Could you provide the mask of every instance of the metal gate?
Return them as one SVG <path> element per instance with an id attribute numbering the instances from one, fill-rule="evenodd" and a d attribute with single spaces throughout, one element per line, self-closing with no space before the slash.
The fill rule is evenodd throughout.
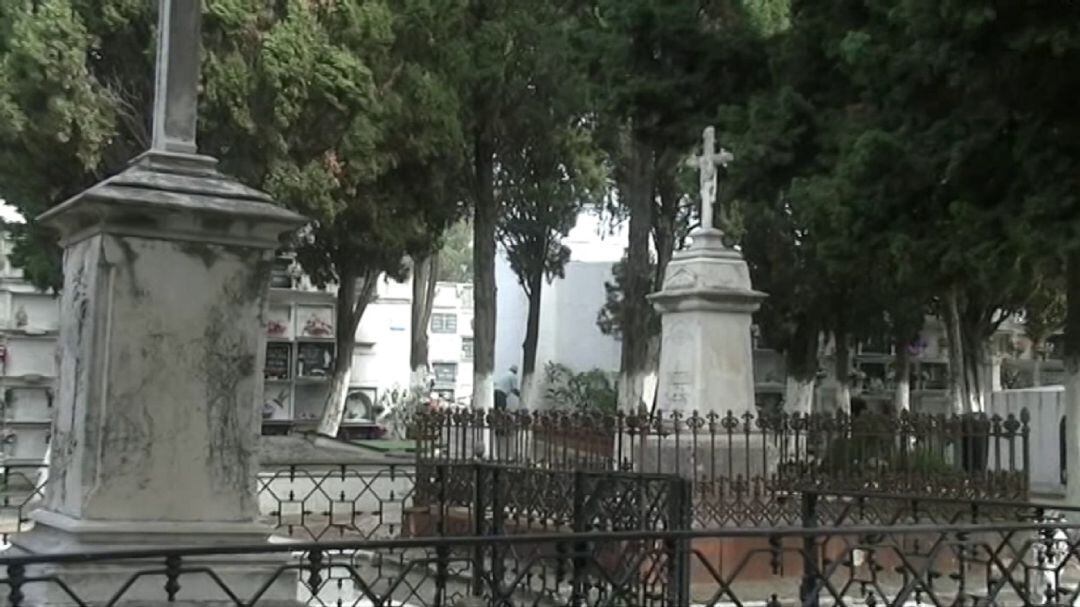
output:
<path id="1" fill-rule="evenodd" d="M 441 513 L 440 519 L 452 522 L 437 528 L 440 534 L 461 535 L 467 521 L 470 536 L 575 533 L 560 540 L 506 545 L 476 545 L 471 548 L 470 573 L 476 593 L 494 594 L 492 605 L 513 605 L 529 602 L 529 597 L 569 600 L 569 604 L 682 605 L 688 602 L 688 541 L 651 539 L 589 540 L 578 534 L 601 532 L 640 532 L 689 530 L 691 518 L 691 481 L 675 475 L 620 472 L 569 471 L 475 463 L 426 465 L 418 478 L 419 499 Z"/>

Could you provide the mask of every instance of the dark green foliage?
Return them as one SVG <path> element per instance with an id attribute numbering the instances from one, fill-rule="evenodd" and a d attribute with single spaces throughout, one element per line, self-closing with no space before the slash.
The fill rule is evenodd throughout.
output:
<path id="1" fill-rule="evenodd" d="M 438 281 L 472 283 L 473 277 L 472 226 L 466 221 L 460 221 L 450 226 L 443 236 L 439 251 Z"/>
<path id="2" fill-rule="evenodd" d="M 609 373 L 599 369 L 578 373 L 562 365 L 554 363 L 548 363 L 545 368 L 546 397 L 550 404 L 558 408 L 570 409 L 576 411 L 592 411 L 612 414 L 617 408 L 617 391 Z"/>
<path id="3" fill-rule="evenodd" d="M 695 182 L 681 166 L 707 123 L 718 123 L 721 143 L 736 153 L 719 195 L 758 289 L 770 294 L 756 318 L 766 344 L 788 352 L 788 371 L 804 379 L 817 373 L 818 334 L 825 332 L 856 339 L 887 332 L 901 345 L 918 333 L 926 310 L 948 318 L 962 347 L 953 375 L 978 390 L 985 339 L 1008 314 L 1022 310 L 1038 340 L 1062 324 L 1065 258 L 1077 253 L 1080 199 L 1080 4 L 1043 0 L 1003 3 L 986 0 L 770 0 L 593 0 L 583 3 L 494 0 L 353 0 L 331 3 L 206 0 L 202 149 L 221 158 L 225 169 L 315 219 L 309 239 L 297 242 L 302 261 L 318 283 L 384 272 L 400 276 L 405 254 L 429 252 L 468 201 L 477 212 L 475 262 L 452 261 L 453 276 L 477 272 L 477 370 L 491 373 L 494 311 L 493 256 L 497 224 L 520 276 L 557 276 L 567 256 L 560 242 L 581 202 L 613 187 L 606 200 L 630 218 L 635 236 L 626 263 L 617 267 L 600 325 L 639 353 L 624 359 L 624 370 L 643 371 L 643 343 L 659 326 L 646 301 L 690 220 Z M 142 0 L 0 0 L 0 195 L 31 217 L 115 171 L 147 145 L 153 9 Z M 15 260 L 38 285 L 59 287 L 56 246 L 33 223 L 15 229 Z"/>
<path id="4" fill-rule="evenodd" d="M 411 0 L 389 4 L 382 2 L 307 3 L 294 0 L 269 5 L 252 0 L 208 0 L 204 8 L 203 85 L 200 108 L 200 149 L 221 159 L 224 170 L 272 194 L 276 200 L 314 219 L 309 239 L 296 242 L 303 265 L 317 283 L 338 280 L 344 268 L 355 278 L 373 269 L 401 275 L 403 254 L 432 247 L 432 238 L 460 213 L 454 181 L 462 147 L 457 96 L 451 83 L 454 57 L 443 56 L 441 43 L 455 34 L 461 17 L 450 0 Z M 151 2 L 55 0 L 39 3 L 5 0 L 0 3 L 0 20 L 10 28 L 0 47 L 0 194 L 31 217 L 116 171 L 147 146 L 151 95 L 154 6 Z M 42 286 L 58 286 L 55 249 L 34 225 L 17 233 L 16 261 Z"/>

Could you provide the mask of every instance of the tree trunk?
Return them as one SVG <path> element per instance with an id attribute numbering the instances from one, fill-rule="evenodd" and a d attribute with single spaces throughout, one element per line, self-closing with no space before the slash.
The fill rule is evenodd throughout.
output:
<path id="1" fill-rule="evenodd" d="M 911 389 L 910 380 L 911 358 L 908 349 L 909 344 L 903 339 L 896 341 L 895 365 L 896 369 L 895 374 L 894 397 L 893 402 L 894 414 L 898 415 L 903 412 L 911 412 Z"/>
<path id="2" fill-rule="evenodd" d="M 1064 465 L 1066 469 L 1066 505 L 1073 506 L 1080 505 L 1080 425 L 1080 252 L 1074 250 L 1068 254 L 1066 265 L 1066 306 L 1064 368 L 1065 366 L 1065 421 L 1066 425 L 1065 436 L 1066 451 Z"/>
<path id="3" fill-rule="evenodd" d="M 412 284 L 410 356 L 410 384 L 413 389 L 426 390 L 429 379 L 428 327 L 431 316 L 438 272 L 438 252 L 421 258 L 414 256 Z"/>
<path id="4" fill-rule="evenodd" d="M 790 375 L 786 378 L 785 389 L 785 411 L 790 414 L 808 415 L 812 412 L 815 383 L 815 378 L 799 377 Z"/>
<path id="5" fill-rule="evenodd" d="M 850 338 L 842 327 L 835 335 L 835 347 L 834 378 L 836 382 L 836 395 L 834 405 L 836 409 L 850 415 L 852 411 L 851 406 L 851 363 Z"/>
<path id="6" fill-rule="evenodd" d="M 676 168 L 669 159 L 657 167 L 656 186 L 659 202 L 659 206 L 653 218 L 652 232 L 654 245 L 657 257 L 656 269 L 654 275 L 654 290 L 661 290 L 667 266 L 672 258 L 676 242 L 675 226 L 678 214 L 680 194 L 676 180 Z"/>
<path id="7" fill-rule="evenodd" d="M 494 143 L 488 134 L 479 131 L 474 137 L 474 169 L 475 173 L 474 212 L 474 356 L 474 371 L 472 407 L 487 410 L 494 407 L 494 367 L 497 307 L 495 273 L 497 208 L 494 190 Z"/>
<path id="8" fill-rule="evenodd" d="M 670 154 L 670 157 L 657 163 L 656 174 L 656 190 L 659 203 L 653 214 L 652 223 L 652 234 L 657 260 L 651 288 L 654 292 L 662 289 L 667 267 L 672 259 L 676 243 L 675 227 L 678 214 L 680 196 L 676 176 L 678 157 Z M 648 369 L 643 380 L 643 398 L 645 406 L 650 410 L 654 409 L 658 400 L 658 374 L 662 343 L 659 327 L 651 327 L 648 348 Z"/>
<path id="9" fill-rule="evenodd" d="M 528 307 L 526 333 L 523 345 L 522 379 L 521 388 L 522 401 L 525 406 L 532 409 L 539 409 L 538 399 L 534 393 L 535 374 L 540 325 L 543 278 L 542 271 L 533 276 L 527 277 L 528 287 L 526 291 L 528 299 Z"/>
<path id="10" fill-rule="evenodd" d="M 632 133 L 628 148 L 622 189 L 630 212 L 629 232 L 624 299 L 624 321 L 622 331 L 621 365 L 618 397 L 621 410 L 635 410 L 644 405 L 644 381 L 649 369 L 648 351 L 651 310 L 647 297 L 651 285 L 650 272 L 649 240 L 652 223 L 653 186 L 651 150 Z"/>
<path id="11" fill-rule="evenodd" d="M 963 340 L 961 334 L 961 324 L 959 294 L 957 287 L 950 287 L 944 299 L 944 312 L 947 335 L 950 397 L 953 412 L 958 414 L 967 412 L 970 402 L 966 385 L 965 358 L 963 350 Z"/>
<path id="12" fill-rule="evenodd" d="M 806 318 L 800 318 L 788 348 L 785 353 L 787 376 L 785 394 L 785 410 L 791 414 L 808 414 L 812 412 L 814 399 L 814 391 L 818 367 L 819 334 L 817 324 Z"/>
<path id="13" fill-rule="evenodd" d="M 378 273 L 368 271 L 362 278 L 363 285 L 358 289 L 356 272 L 351 270 L 341 271 L 336 303 L 337 322 L 335 327 L 337 348 L 328 398 L 316 434 L 333 438 L 337 436 L 344 414 L 350 381 L 356 333 L 361 318 L 374 292 Z"/>
<path id="14" fill-rule="evenodd" d="M 1030 351 L 1032 363 L 1032 386 L 1037 388 L 1042 386 L 1042 367 L 1043 355 L 1040 353 L 1043 347 L 1044 339 L 1039 337 L 1031 337 L 1031 346 Z"/>
<path id="15" fill-rule="evenodd" d="M 991 375 L 994 365 L 988 345 L 989 338 L 981 311 L 969 311 L 969 314 L 961 319 L 961 337 L 963 341 L 964 371 L 964 378 L 968 401 L 966 412 L 981 413 L 985 412 L 985 404 L 989 399 L 989 395 L 992 390 L 992 379 Z"/>
<path id="16" fill-rule="evenodd" d="M 990 355 L 987 346 L 987 323 L 983 309 L 966 298 L 957 287 L 951 287 L 944 298 L 948 341 L 950 396 L 953 403 L 953 412 L 958 414 L 983 412 L 991 388 L 989 380 Z"/>

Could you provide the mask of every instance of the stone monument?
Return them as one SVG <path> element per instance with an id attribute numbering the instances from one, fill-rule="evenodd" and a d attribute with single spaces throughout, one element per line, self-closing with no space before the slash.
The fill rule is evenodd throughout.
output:
<path id="1" fill-rule="evenodd" d="M 651 295 L 650 300 L 662 317 L 661 351 L 658 380 L 658 408 L 665 412 L 733 414 L 740 418 L 746 413 L 755 413 L 751 333 L 752 315 L 766 296 L 752 289 L 748 268 L 740 253 L 724 244 L 721 231 L 714 227 L 713 210 L 717 189 L 717 167 L 725 167 L 734 157 L 728 152 L 716 147 L 714 129 L 709 127 L 704 130 L 702 153 L 690 159 L 687 164 L 699 169 L 702 225 L 690 233 L 692 244 L 686 249 L 676 253 L 667 267 L 661 291 Z M 679 470 L 688 472 L 701 466 L 701 462 L 679 462 Z M 655 469 L 646 463 L 645 470 Z"/>
<path id="2" fill-rule="evenodd" d="M 199 0 L 160 0 L 152 149 L 134 159 L 128 168 L 44 213 L 38 220 L 58 231 L 64 248 L 60 370 L 47 494 L 33 530 L 14 539 L 17 550 L 38 554 L 129 548 L 264 542 L 270 531 L 258 523 L 256 491 L 257 447 L 264 352 L 263 328 L 271 268 L 280 237 L 306 222 L 302 216 L 274 205 L 267 196 L 217 172 L 215 159 L 197 154 L 196 131 L 201 9 Z M 58 575 L 85 600 L 105 601 L 144 563 L 39 566 L 27 575 Z M 271 577 L 281 557 L 184 561 L 184 567 L 211 566 L 242 598 Z M 180 576 L 179 604 L 200 604 L 228 597 L 205 575 Z M 162 576 L 139 579 L 123 599 L 142 605 L 163 601 Z M 24 586 L 28 604 L 70 604 L 70 600 L 56 584 L 31 583 Z M 296 577 L 285 575 L 265 599 L 296 599 Z"/>

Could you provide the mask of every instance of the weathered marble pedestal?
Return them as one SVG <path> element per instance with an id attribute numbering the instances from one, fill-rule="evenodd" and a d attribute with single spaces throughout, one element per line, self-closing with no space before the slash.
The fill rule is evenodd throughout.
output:
<path id="1" fill-rule="evenodd" d="M 739 253 L 723 244 L 720 230 L 699 229 L 690 234 L 694 243 L 687 249 L 677 254 L 668 266 L 662 290 L 649 296 L 655 308 L 662 316 L 662 343 L 659 369 L 658 406 L 661 411 L 726 415 L 730 410 L 740 421 L 745 413 L 755 414 L 751 331 L 752 315 L 766 296 L 752 289 L 747 265 Z M 745 474 L 749 463 L 752 475 L 768 474 L 775 463 L 757 434 L 753 434 L 747 441 L 740 427 L 732 437 L 718 436 L 715 448 L 707 435 L 699 438 L 697 451 L 691 447 L 692 440 L 684 434 L 679 440 L 658 437 L 659 444 L 651 450 L 659 462 L 641 462 L 647 471 L 676 472 L 689 476 L 714 469 L 727 475 L 729 468 Z"/>
<path id="2" fill-rule="evenodd" d="M 709 482 L 723 481 L 725 491 L 735 481 L 745 481 L 751 483 L 763 480 L 776 471 L 780 461 L 780 446 L 755 431 L 748 436 L 740 432 L 731 436 L 721 435 L 714 438 L 704 435 L 695 438 L 682 435 L 678 440 L 671 437 L 651 437 L 644 440 L 644 446 L 636 453 L 637 469 L 647 473 L 674 474 L 696 481 Z"/>
<path id="3" fill-rule="evenodd" d="M 271 266 L 280 236 L 304 223 L 301 216 L 273 205 L 266 196 L 218 173 L 213 158 L 157 151 L 142 155 L 126 170 L 47 212 L 39 220 L 59 231 L 65 251 L 60 343 L 61 359 L 48 488 L 43 509 L 35 514 L 36 529 L 13 539 L 18 551 L 42 554 L 199 545 L 264 543 L 270 532 L 258 524 L 256 485 L 259 420 L 257 404 L 263 381 L 263 325 Z M 136 570 L 163 567 L 161 560 L 153 563 L 68 564 L 28 569 L 26 574 L 55 573 L 86 601 L 106 601 Z M 271 577 L 282 558 L 228 558 L 184 560 L 183 567 L 209 565 L 243 598 Z M 228 598 L 206 575 L 181 575 L 178 602 L 201 605 Z M 165 600 L 164 575 L 142 579 L 125 594 L 124 602 L 146 605 Z M 28 605 L 73 603 L 56 584 L 35 583 L 24 586 Z M 266 599 L 296 599 L 296 577 L 285 575 L 272 586 Z"/>

